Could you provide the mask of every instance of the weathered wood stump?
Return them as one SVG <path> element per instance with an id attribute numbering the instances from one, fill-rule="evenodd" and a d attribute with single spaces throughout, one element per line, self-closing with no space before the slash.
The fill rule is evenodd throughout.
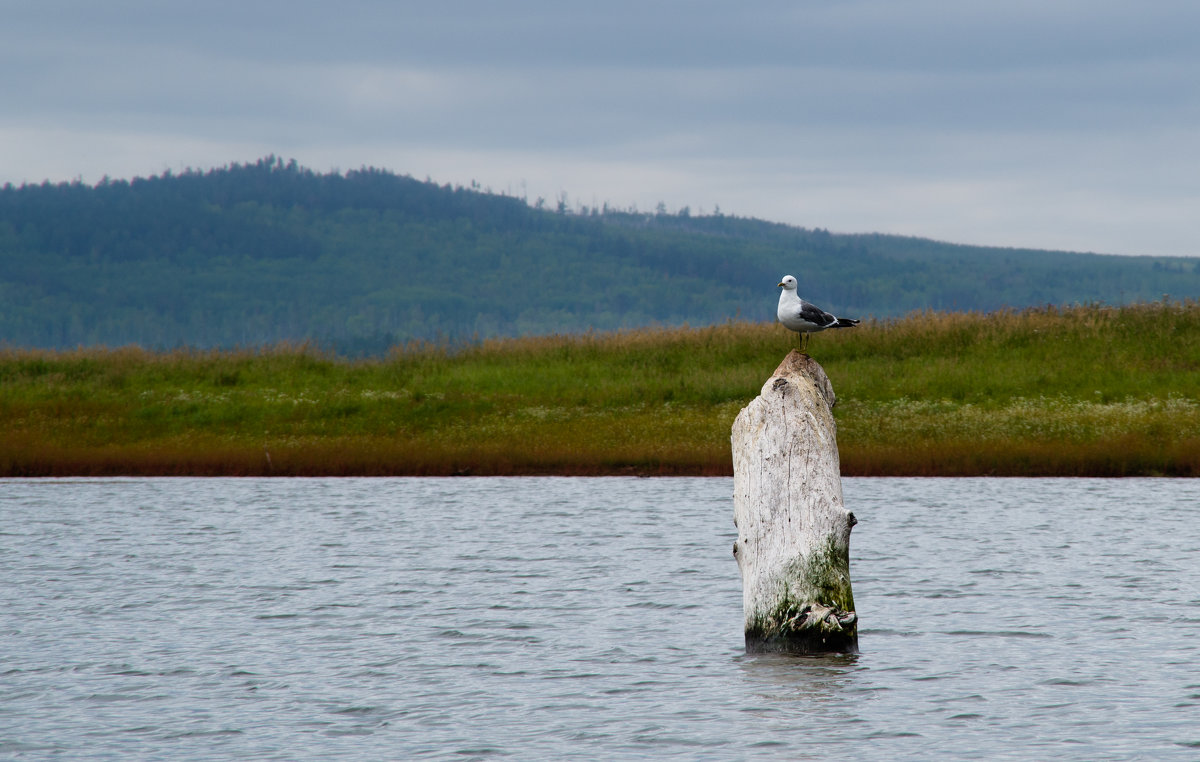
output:
<path id="1" fill-rule="evenodd" d="M 822 367 L 809 357 L 794 350 L 782 362 L 754 400 L 740 412 L 731 429 L 734 476 L 734 521 L 739 533 L 733 549 L 743 580 L 746 649 L 750 651 L 779 651 L 795 653 L 857 652 L 857 622 L 849 574 L 849 537 L 857 519 L 843 505 L 835 422 L 832 415 L 836 395 Z"/>

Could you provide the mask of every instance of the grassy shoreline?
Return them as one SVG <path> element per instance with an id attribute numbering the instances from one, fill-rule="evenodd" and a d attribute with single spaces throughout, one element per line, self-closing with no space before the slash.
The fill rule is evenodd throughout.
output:
<path id="1" fill-rule="evenodd" d="M 458 350 L 411 345 L 384 359 L 349 361 L 307 347 L 284 346 L 261 350 L 150 352 L 136 349 L 0 350 L 0 476 L 163 475 L 492 475 L 565 474 L 726 475 L 730 473 L 729 426 L 797 341 L 776 325 L 729 323 L 722 326 L 491 341 Z M 1163 302 L 1116 308 L 1089 306 L 992 313 L 924 313 L 815 336 L 809 352 L 825 367 L 838 395 L 839 444 L 844 475 L 1200 476 L 1200 304 Z"/>

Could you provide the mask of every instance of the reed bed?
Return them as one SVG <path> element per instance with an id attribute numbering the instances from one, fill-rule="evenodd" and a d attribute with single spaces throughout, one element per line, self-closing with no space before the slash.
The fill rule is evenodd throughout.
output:
<path id="1" fill-rule="evenodd" d="M 721 325 L 489 341 L 457 347 L 416 344 L 397 348 L 386 358 L 350 361 L 305 344 L 230 351 L 104 349 L 0 351 L 0 475 L 226 475 L 729 474 L 729 426 L 797 340 L 777 325 L 732 322 Z M 1200 475 L 1200 305 L 1167 301 L 1116 308 L 1095 305 L 992 313 L 921 313 L 813 337 L 809 352 L 824 366 L 835 386 L 843 473 L 858 475 Z"/>

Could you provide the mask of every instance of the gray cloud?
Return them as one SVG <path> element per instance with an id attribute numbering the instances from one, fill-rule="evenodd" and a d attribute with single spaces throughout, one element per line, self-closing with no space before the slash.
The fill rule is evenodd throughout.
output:
<path id="1" fill-rule="evenodd" d="M 1200 7 L 1190 2 L 773 2 L 614 2 L 584 6 L 559 2 L 224 2 L 200 4 L 48 2 L 7 11 L 0 49 L 0 182 L 146 173 L 188 165 L 208 166 L 275 152 L 324 169 L 372 164 L 454 183 L 476 179 L 498 189 L 525 187 L 531 197 L 568 191 L 583 202 L 704 207 L 841 230 L 887 230 L 974 242 L 1139 253 L 1200 254 L 1200 231 L 1185 211 L 1197 198 L 1200 51 L 1192 39 Z"/>

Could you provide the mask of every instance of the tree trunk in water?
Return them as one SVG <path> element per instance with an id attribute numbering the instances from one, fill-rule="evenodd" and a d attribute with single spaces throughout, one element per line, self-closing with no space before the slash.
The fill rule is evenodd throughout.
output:
<path id="1" fill-rule="evenodd" d="M 831 413 L 836 397 L 823 368 L 809 357 L 793 349 L 766 383 L 759 396 L 740 412 L 732 427 L 735 525 L 739 533 L 733 549 L 743 580 L 746 650 L 799 653 L 857 652 L 857 623 L 849 574 L 849 538 L 856 519 L 843 505 L 835 422 Z"/>

